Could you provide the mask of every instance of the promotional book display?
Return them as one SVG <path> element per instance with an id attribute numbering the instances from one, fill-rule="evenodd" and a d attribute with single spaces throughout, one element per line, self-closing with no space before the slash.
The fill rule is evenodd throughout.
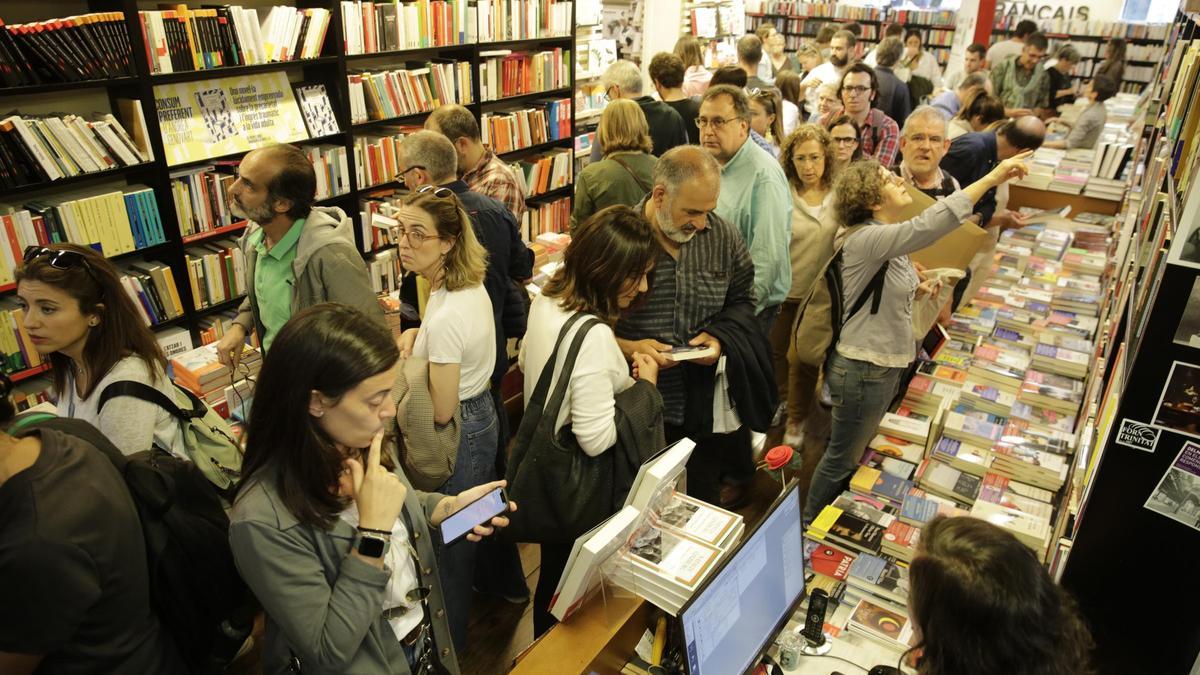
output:
<path id="1" fill-rule="evenodd" d="M 69 241 L 91 246 L 119 260 L 144 319 L 162 331 L 182 327 L 193 345 L 217 338 L 246 289 L 235 241 L 248 223 L 232 214 L 227 203 L 239 161 L 249 151 L 277 143 L 297 143 L 316 169 L 318 206 L 337 206 L 355 220 L 356 239 L 373 229 L 362 220 L 372 190 L 402 188 L 396 144 L 439 105 L 454 102 L 468 106 L 503 161 L 521 167 L 531 196 L 522 229 L 531 243 L 540 233 L 564 230 L 569 221 L 571 173 L 556 156 L 569 151 L 574 123 L 571 100 L 560 96 L 573 81 L 573 3 L 551 0 L 366 2 L 345 0 L 252 6 L 172 3 L 154 6 L 119 0 L 112 11 L 73 15 L 51 1 L 42 17 L 33 5 L 0 9 L 0 92 L 14 103 L 0 121 L 0 228 L 0 293 L 10 293 L 24 246 Z M 399 261 L 388 246 L 360 239 L 376 290 L 394 290 Z M 3 347 L 13 362 L 12 376 L 19 381 L 46 369 L 46 364 L 33 366 L 16 333 Z M 76 87 L 97 94 L 82 105 L 65 96 L 61 111 L 46 113 L 60 93 Z M 479 74 L 498 66 L 496 99 L 484 102 Z M 106 91 L 112 110 L 94 110 Z M 498 47 L 512 52 L 503 58 L 493 53 Z M 406 125 L 388 123 L 402 116 Z"/>
<path id="2" fill-rule="evenodd" d="M 741 516 L 683 494 L 684 467 L 695 445 L 690 439 L 683 439 L 662 451 L 641 466 L 623 509 L 576 540 L 551 604 L 550 613 L 565 621 L 600 587 L 619 588 L 645 599 L 674 616 L 730 550 L 736 547 L 746 527 Z"/>

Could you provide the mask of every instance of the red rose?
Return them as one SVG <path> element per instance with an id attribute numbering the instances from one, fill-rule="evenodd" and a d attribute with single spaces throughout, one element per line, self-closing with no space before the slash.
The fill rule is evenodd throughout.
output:
<path id="1" fill-rule="evenodd" d="M 765 459 L 767 467 L 771 470 L 778 470 L 788 465 L 793 456 L 793 447 L 786 445 L 781 445 L 773 448 L 766 454 Z"/>

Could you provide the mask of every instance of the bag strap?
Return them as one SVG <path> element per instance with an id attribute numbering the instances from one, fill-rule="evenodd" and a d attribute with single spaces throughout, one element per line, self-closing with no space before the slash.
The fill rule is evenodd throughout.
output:
<path id="1" fill-rule="evenodd" d="M 553 375 L 559 349 L 570 329 L 586 315 L 580 312 L 576 312 L 564 323 L 556 339 L 555 346 L 551 353 L 526 406 L 527 411 L 531 408 L 536 408 L 539 412 L 544 405 Z"/>
<path id="2" fill-rule="evenodd" d="M 22 415 L 18 415 L 9 426 L 6 431 L 10 435 L 16 436 L 23 429 L 29 426 L 52 419 L 56 419 L 58 416 L 52 413 L 46 412 L 35 412 Z"/>
<path id="3" fill-rule="evenodd" d="M 611 159 L 625 169 L 637 183 L 642 190 L 646 192 L 650 192 L 652 188 L 632 170 L 630 166 L 614 155 L 607 158 Z"/>
<path id="4" fill-rule="evenodd" d="M 550 398 L 543 407 L 543 415 L 540 420 L 541 423 L 555 424 L 558 418 L 560 409 L 565 396 L 572 372 L 583 342 L 591 328 L 601 323 L 599 318 L 591 318 L 581 326 L 575 335 L 567 353 L 554 390 Z M 549 365 L 554 365 L 551 361 Z"/>
<path id="5" fill-rule="evenodd" d="M 871 315 L 877 314 L 881 303 L 883 290 L 886 280 L 886 274 L 890 264 L 890 260 L 885 260 L 853 303 L 844 319 L 843 323 L 848 321 L 863 308 L 869 297 L 871 301 Z"/>
<path id="6" fill-rule="evenodd" d="M 119 381 L 110 384 L 102 391 L 98 406 L 99 412 L 110 399 L 122 396 L 128 396 L 154 404 L 165 410 L 181 422 L 187 425 L 191 420 L 202 418 L 206 415 L 208 410 L 204 403 L 190 391 L 173 383 L 176 389 L 186 396 L 191 407 L 188 411 L 180 409 L 176 403 L 159 390 L 140 382 L 132 381 Z"/>

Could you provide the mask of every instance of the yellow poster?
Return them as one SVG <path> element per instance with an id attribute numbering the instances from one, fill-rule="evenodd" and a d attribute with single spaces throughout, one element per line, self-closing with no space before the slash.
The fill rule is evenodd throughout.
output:
<path id="1" fill-rule="evenodd" d="M 154 86 L 155 104 L 168 165 L 173 166 L 251 150 L 268 145 L 308 139 L 306 128 L 285 72 L 278 72 Z"/>

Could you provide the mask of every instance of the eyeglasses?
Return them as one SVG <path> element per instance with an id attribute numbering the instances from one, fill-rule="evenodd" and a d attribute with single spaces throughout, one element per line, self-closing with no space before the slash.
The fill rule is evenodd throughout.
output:
<path id="1" fill-rule="evenodd" d="M 741 118 L 734 118 L 726 119 L 718 117 L 709 119 L 704 117 L 699 117 L 695 119 L 696 126 L 701 129 L 711 126 L 714 131 L 719 131 L 728 123 L 736 121 Z"/>
<path id="2" fill-rule="evenodd" d="M 417 194 L 421 194 L 432 193 L 435 198 L 446 198 L 453 197 L 454 193 L 449 189 L 444 187 L 432 185 L 425 185 L 416 190 Z"/>
<path id="3" fill-rule="evenodd" d="M 842 87 L 842 92 L 848 92 L 854 95 L 864 94 L 872 89 L 870 86 L 856 85 L 846 85 Z"/>
<path id="4" fill-rule="evenodd" d="M 833 137 L 833 143 L 840 145 L 850 145 L 859 143 L 857 137 Z"/>
<path id="5" fill-rule="evenodd" d="M 611 85 L 606 88 L 602 96 L 603 101 L 607 103 L 619 97 L 619 87 L 616 85 Z M 617 89 L 618 93 L 615 95 L 611 93 L 613 89 Z"/>
<path id="6" fill-rule="evenodd" d="M 405 176 L 410 172 L 414 170 L 427 170 L 427 167 L 420 165 L 412 165 L 405 169 L 400 173 L 401 176 Z"/>
<path id="7" fill-rule="evenodd" d="M 432 239 L 441 239 L 442 237 L 436 234 L 428 234 L 420 231 L 408 229 L 402 226 L 391 227 L 391 234 L 394 241 L 398 244 L 403 239 L 407 239 L 411 248 L 418 248 L 422 246 L 425 241 Z"/>
<path id="8" fill-rule="evenodd" d="M 907 137 L 909 142 L 915 144 L 921 144 L 928 143 L 934 145 L 939 145 L 944 142 L 944 138 L 939 136 L 930 136 L 923 134 L 914 134 L 914 135 Z"/>

